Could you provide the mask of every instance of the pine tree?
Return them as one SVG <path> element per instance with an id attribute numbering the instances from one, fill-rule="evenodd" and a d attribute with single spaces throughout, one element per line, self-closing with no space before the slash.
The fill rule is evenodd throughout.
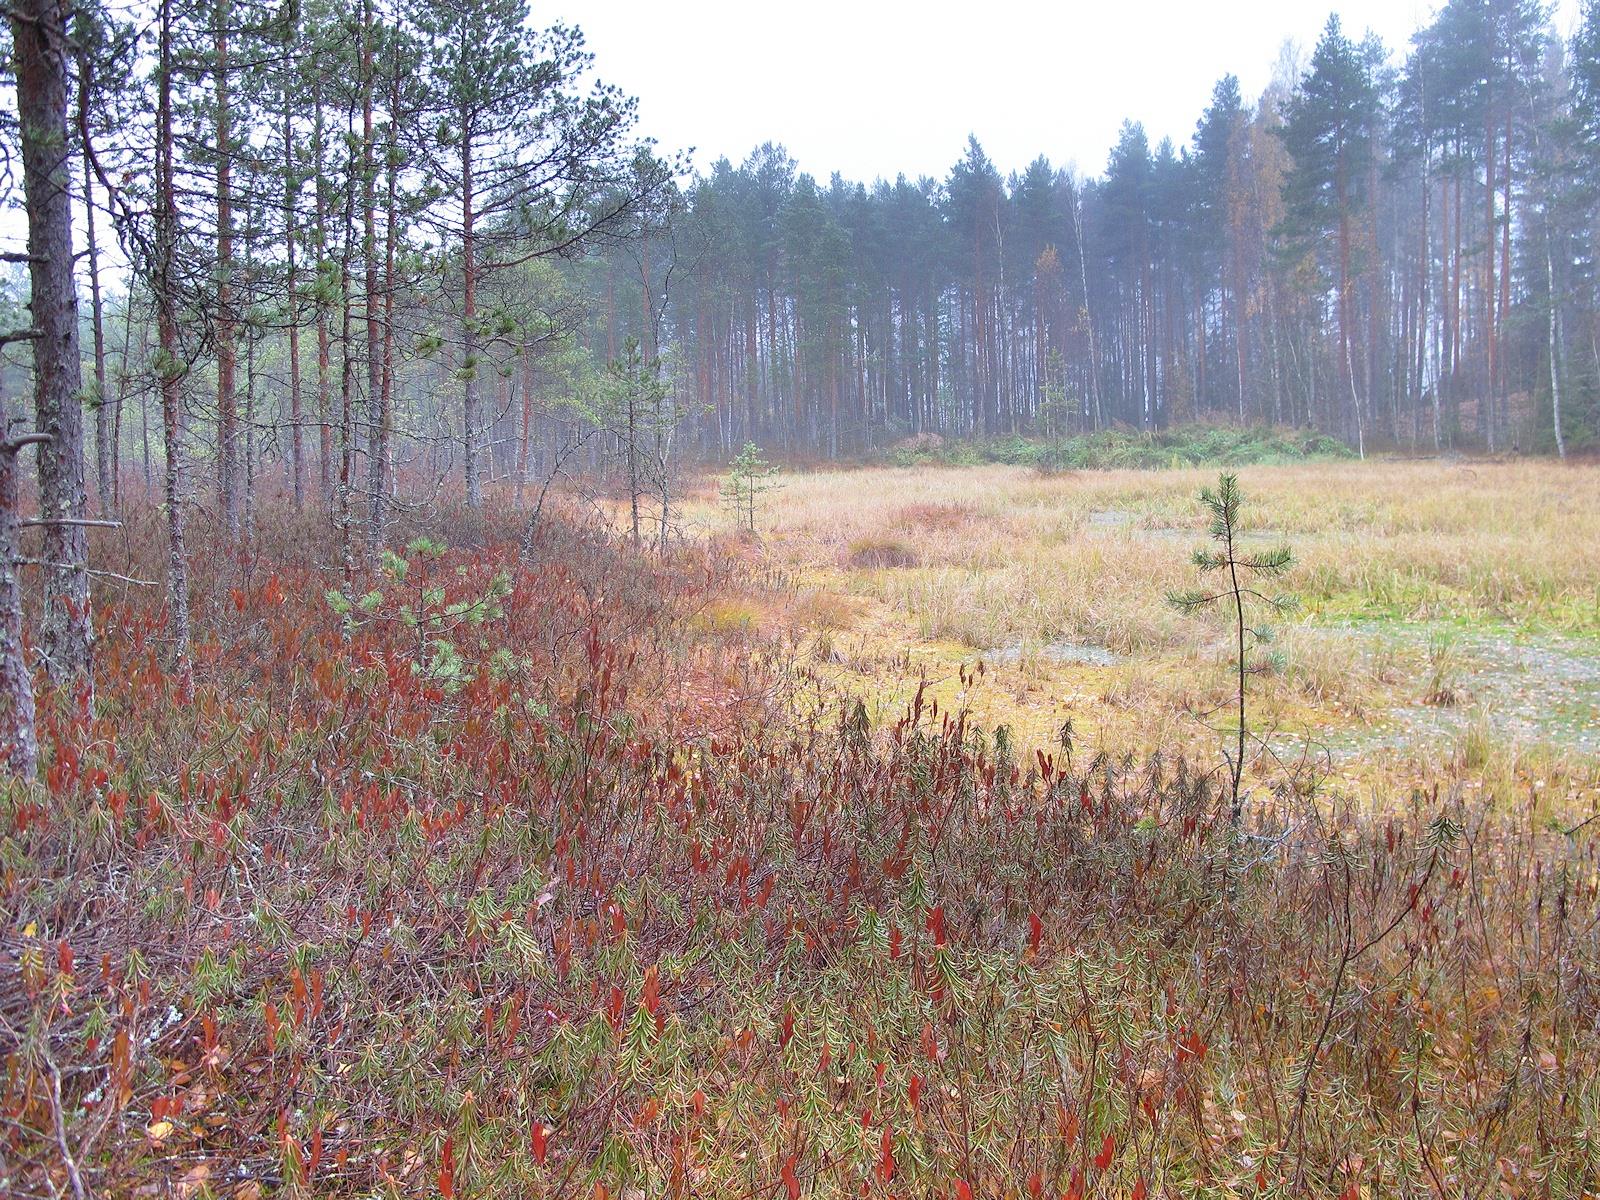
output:
<path id="1" fill-rule="evenodd" d="M 1362 428 L 1362 410 L 1353 367 L 1355 331 L 1354 260 L 1358 223 L 1371 202 L 1369 191 L 1381 103 L 1369 55 L 1344 35 L 1337 16 L 1330 18 L 1311 61 L 1311 68 L 1290 100 L 1282 135 L 1294 163 L 1284 183 L 1286 214 L 1284 229 L 1290 238 L 1312 249 L 1334 278 L 1336 333 L 1335 371 L 1351 401 L 1353 423 L 1359 435 Z"/>
<path id="2" fill-rule="evenodd" d="M 1246 684 L 1249 675 L 1269 668 L 1268 660 L 1250 657 L 1251 647 L 1271 640 L 1267 628 L 1247 624 L 1247 611 L 1252 603 L 1261 605 L 1271 613 L 1282 614 L 1293 608 L 1292 597 L 1265 595 L 1255 587 L 1254 580 L 1281 577 L 1294 563 L 1288 546 L 1248 553 L 1240 546 L 1240 517 L 1243 499 L 1235 474 L 1221 474 L 1216 490 L 1203 489 L 1199 498 L 1210 516 L 1209 535 L 1217 549 L 1195 551 L 1192 561 L 1203 576 L 1225 575 L 1221 586 L 1215 590 L 1199 589 L 1170 594 L 1169 602 L 1182 613 L 1194 614 L 1220 603 L 1232 611 L 1236 718 L 1234 749 L 1225 752 L 1230 778 L 1230 816 L 1236 826 L 1242 813 L 1241 781 L 1247 752 L 1248 730 Z"/>
<path id="3" fill-rule="evenodd" d="M 58 682 L 73 680 L 92 695 L 91 658 L 92 636 L 88 570 L 81 369 L 72 208 L 72 174 L 69 96 L 74 56 L 71 44 L 71 6 L 63 0 L 19 0 L 8 9 L 16 70 L 17 116 L 28 232 L 26 259 L 29 270 L 31 327 L 21 334 L 32 345 L 34 409 L 37 431 L 45 437 L 38 449 L 39 500 L 44 531 L 43 551 L 45 588 L 40 647 L 50 676 Z"/>
<path id="4" fill-rule="evenodd" d="M 729 464 L 729 473 L 722 485 L 722 494 L 725 501 L 733 511 L 736 523 L 753 534 L 756 529 L 756 518 L 762 497 L 781 486 L 775 479 L 779 469 L 767 461 L 759 447 L 754 442 L 747 442 Z"/>
<path id="5" fill-rule="evenodd" d="M 631 139 L 636 104 L 614 89 L 599 85 L 579 91 L 591 60 L 578 30 L 556 25 L 539 33 L 529 29 L 526 0 L 418 0 L 407 14 L 423 40 L 424 112 L 412 147 L 437 199 L 423 218 L 459 255 L 458 327 L 466 491 L 469 506 L 481 506 L 484 469 L 479 389 L 484 343 L 498 316 L 479 305 L 484 283 L 498 272 L 536 257 L 576 254 L 595 237 L 622 231 L 634 211 L 665 188 L 673 172 Z"/>

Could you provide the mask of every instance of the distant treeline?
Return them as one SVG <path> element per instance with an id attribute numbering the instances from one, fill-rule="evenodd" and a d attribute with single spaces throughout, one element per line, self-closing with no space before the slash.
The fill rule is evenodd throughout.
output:
<path id="1" fill-rule="evenodd" d="M 1450 0 L 1399 61 L 1375 40 L 1355 41 L 1331 18 L 1308 63 L 1284 62 L 1262 96 L 1247 104 L 1234 76 L 1220 80 L 1189 145 L 1151 144 L 1139 123 L 1126 123 L 1101 177 L 1078 179 L 1043 158 L 1004 178 L 975 139 L 945 179 L 818 183 L 771 143 L 737 166 L 722 160 L 689 188 L 667 236 L 607 258 L 590 343 L 605 357 L 632 335 L 663 354 L 698 413 L 704 446 L 726 450 L 749 439 L 798 452 L 845 455 L 914 435 L 1068 434 L 1121 424 L 1146 429 L 1204 420 L 1308 426 L 1351 445 L 1555 450 L 1596 441 L 1599 302 L 1595 269 L 1600 157 L 1600 20 L 1592 3 L 1570 45 L 1554 34 L 1546 8 L 1526 0 Z"/>

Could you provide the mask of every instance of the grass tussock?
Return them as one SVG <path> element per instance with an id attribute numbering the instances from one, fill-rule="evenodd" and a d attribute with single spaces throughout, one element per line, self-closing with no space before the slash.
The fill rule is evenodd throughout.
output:
<path id="1" fill-rule="evenodd" d="M 946 531 L 966 529 L 983 519 L 975 506 L 970 504 L 929 501 L 921 501 L 905 505 L 898 510 L 894 519 L 898 526 L 912 530 L 929 530 Z"/>
<path id="2" fill-rule="evenodd" d="M 905 541 L 898 538 L 880 535 L 865 535 L 854 539 L 847 545 L 843 557 L 844 565 L 849 568 L 862 570 L 903 569 L 916 566 L 919 560 L 916 550 Z"/>

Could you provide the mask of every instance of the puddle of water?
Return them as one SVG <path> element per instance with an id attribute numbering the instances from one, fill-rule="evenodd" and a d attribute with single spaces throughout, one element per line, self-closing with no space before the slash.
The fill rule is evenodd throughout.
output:
<path id="1" fill-rule="evenodd" d="M 1202 542 L 1208 538 L 1207 530 L 1201 526 L 1146 525 L 1140 523 L 1144 518 L 1134 511 L 1125 509 L 1099 509 L 1088 512 L 1087 525 L 1091 530 L 1107 532 L 1124 531 L 1141 538 Z M 1281 543 L 1288 537 L 1285 531 L 1271 528 L 1240 530 L 1239 541 L 1260 540 Z"/>
<path id="2" fill-rule="evenodd" d="M 986 661 L 999 665 L 1015 664 L 1028 655 L 1037 656 L 1053 663 L 1098 666 L 1111 666 L 1123 661 L 1123 657 L 1106 647 L 1062 641 L 1029 646 L 1021 642 L 1014 642 L 984 654 Z"/>
<path id="3" fill-rule="evenodd" d="M 1391 707 L 1364 729 L 1345 732 L 1331 740 L 1345 756 L 1380 749 L 1424 749 L 1440 743 L 1451 744 L 1476 723 L 1486 723 L 1494 736 L 1525 745 L 1541 743 L 1585 755 L 1600 755 L 1600 647 L 1561 635 L 1454 629 L 1442 623 L 1394 626 L 1361 624 L 1320 630 L 1325 635 L 1350 639 L 1366 655 L 1393 644 L 1425 652 L 1431 640 L 1443 635 L 1450 639 L 1448 682 L 1460 694 L 1460 702 L 1451 706 L 1427 705 L 1420 696 L 1428 681 L 1422 676 L 1405 686 L 1407 702 Z"/>

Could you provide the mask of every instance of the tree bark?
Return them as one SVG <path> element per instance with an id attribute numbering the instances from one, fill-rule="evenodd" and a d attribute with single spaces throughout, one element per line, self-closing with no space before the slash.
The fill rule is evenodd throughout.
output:
<path id="1" fill-rule="evenodd" d="M 477 278 L 472 135 L 465 120 L 461 133 L 461 164 L 463 295 L 463 430 L 465 488 L 467 505 L 474 509 L 482 507 L 482 484 L 477 442 L 478 409 L 477 384 L 477 315 L 476 300 Z"/>
<path id="2" fill-rule="evenodd" d="M 394 485 L 391 441 L 394 401 L 394 329 L 395 273 L 398 231 L 398 174 L 400 166 L 397 146 L 401 76 L 400 58 L 395 55 L 390 83 L 390 119 L 387 142 L 385 239 L 383 300 L 382 359 L 379 420 L 371 452 L 382 460 L 382 471 L 377 494 L 386 514 L 389 497 Z"/>
<path id="3" fill-rule="evenodd" d="M 374 101 L 375 81 L 373 50 L 375 31 L 372 0 L 362 0 L 361 68 L 363 83 L 362 158 L 363 256 L 364 264 L 368 430 L 367 480 L 368 506 L 367 542 L 369 551 L 374 552 L 383 545 L 385 518 L 385 477 L 386 457 L 382 431 L 384 426 L 381 325 L 378 306 L 379 274 L 376 229 L 376 166 L 374 154 Z"/>
<path id="4" fill-rule="evenodd" d="M 533 362 L 531 346 L 526 343 L 521 349 L 520 430 L 517 471 L 515 485 L 514 506 L 520 509 L 523 502 L 524 490 L 529 479 L 531 430 L 533 413 Z"/>
<path id="5" fill-rule="evenodd" d="M 40 648 L 50 677 L 59 683 L 74 678 L 90 688 L 92 623 L 87 565 L 87 536 L 81 522 L 86 512 L 78 311 L 74 274 L 68 97 L 70 47 L 66 25 L 70 10 L 69 0 L 17 0 L 8 11 L 15 49 L 17 112 L 20 135 L 31 282 L 30 311 L 37 336 L 33 341 L 35 419 L 38 430 L 50 439 L 38 451 L 41 514 L 54 523 L 44 526 L 45 591 Z"/>
<path id="6" fill-rule="evenodd" d="M 169 547 L 167 580 L 174 670 L 179 680 L 180 692 L 186 698 L 192 694 L 191 638 L 183 486 L 185 460 L 180 428 L 180 386 L 184 369 L 178 335 L 174 271 L 178 226 L 178 212 L 175 186 L 172 93 L 171 0 L 162 0 L 160 10 L 157 129 L 157 174 L 154 297 L 157 316 L 159 351 L 156 367 L 160 383 L 162 418 L 166 453 L 165 498 Z"/>
<path id="7" fill-rule="evenodd" d="M 330 375 L 331 368 L 329 307 L 325 294 L 328 267 L 327 244 L 328 204 L 326 186 L 324 118 L 320 69 L 313 65 L 315 71 L 313 136 L 315 179 L 315 239 L 317 282 L 316 299 L 317 385 L 320 482 L 324 503 L 332 496 L 333 486 Z"/>
<path id="8" fill-rule="evenodd" d="M 27 663 L 23 634 L 22 600 L 16 564 L 18 553 L 17 522 L 20 503 L 17 456 L 23 446 L 47 441 L 42 435 L 31 434 L 0 441 L 0 755 L 4 755 L 4 769 L 13 776 L 27 779 L 35 776 L 38 753 L 32 673 Z"/>
<path id="9" fill-rule="evenodd" d="M 102 514 L 114 511 L 113 464 L 116 449 L 112 434 L 107 391 L 103 298 L 100 283 L 99 257 L 94 204 L 93 172 L 89 134 L 89 74 L 85 64 L 80 63 L 78 78 L 78 121 L 83 167 L 85 229 L 91 304 L 95 383 L 93 398 L 96 433 L 96 479 L 99 503 Z"/>
<path id="10" fill-rule="evenodd" d="M 296 250 L 298 241 L 297 214 L 299 186 L 294 159 L 294 138 L 291 95 L 287 75 L 283 95 L 282 130 L 284 153 L 284 187 L 283 210 L 286 262 L 286 280 L 288 311 L 287 330 L 288 343 L 291 437 L 291 472 L 293 501 L 297 510 L 303 506 L 305 485 L 303 411 L 299 349 L 300 315 Z M 297 26 L 290 34 L 287 52 L 291 52 L 298 30 Z"/>
<path id="11" fill-rule="evenodd" d="M 217 254 L 216 317 L 218 480 L 225 527 L 229 534 L 237 535 L 241 528 L 241 513 L 238 460 L 238 430 L 236 380 L 236 327 L 233 296 L 232 161 L 228 29 L 230 17 L 229 0 L 218 0 L 215 11 L 214 61 L 216 155 Z"/>

